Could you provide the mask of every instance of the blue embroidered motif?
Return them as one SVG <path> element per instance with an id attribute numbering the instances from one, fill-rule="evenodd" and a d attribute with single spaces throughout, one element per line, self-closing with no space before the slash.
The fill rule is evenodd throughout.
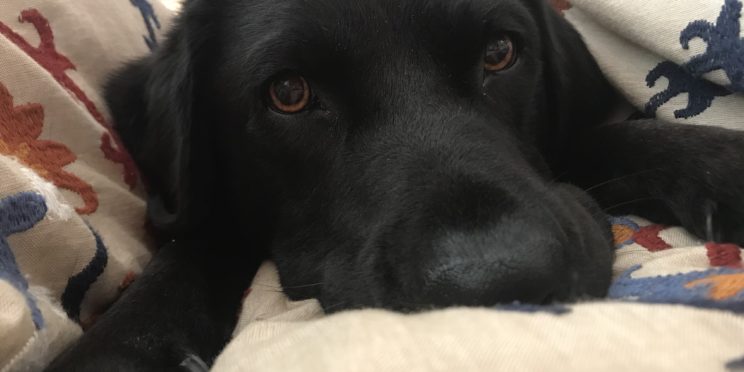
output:
<path id="1" fill-rule="evenodd" d="M 78 274 L 70 278 L 63 294 L 61 298 L 62 306 L 70 318 L 79 321 L 81 306 L 85 295 L 91 286 L 103 272 L 108 262 L 108 254 L 105 246 L 99 235 L 91 229 L 91 231 L 95 237 L 96 245 L 96 250 L 93 258 L 89 264 Z"/>
<path id="2" fill-rule="evenodd" d="M 13 234 L 29 230 L 45 217 L 47 210 L 46 202 L 41 195 L 34 193 L 27 192 L 17 194 L 0 200 L 0 280 L 6 280 L 24 295 L 29 306 L 34 324 L 37 330 L 44 327 L 44 320 L 35 300 L 29 291 L 28 282 L 18 268 L 14 255 L 10 248 L 7 237 Z"/>
<path id="3" fill-rule="evenodd" d="M 700 38 L 708 44 L 705 52 L 692 58 L 682 66 L 678 66 L 671 62 L 663 62 L 650 71 L 646 78 L 647 86 L 654 87 L 659 78 L 664 77 L 669 80 L 669 87 L 651 98 L 644 111 L 650 116 L 654 116 L 657 110 L 671 99 L 684 93 L 689 93 L 688 107 L 674 112 L 676 118 L 688 118 L 699 115 L 709 108 L 715 98 L 730 95 L 735 91 L 744 92 L 744 38 L 740 38 L 742 3 L 738 0 L 726 0 L 716 24 L 703 20 L 698 20 L 691 23 L 680 33 L 680 45 L 687 50 L 691 41 L 696 38 Z M 730 85 L 726 87 L 719 86 L 702 78 L 703 74 L 717 70 L 723 71 L 730 81 Z"/>
<path id="4" fill-rule="evenodd" d="M 740 38 L 742 3 L 738 0 L 727 0 L 715 25 L 703 20 L 698 20 L 691 23 L 681 32 L 680 43 L 685 50 L 689 49 L 689 42 L 698 37 L 707 43 L 707 50 L 702 54 L 695 56 L 684 67 L 695 77 L 700 77 L 706 73 L 718 70 L 725 72 L 731 84 L 728 88 L 734 91 L 744 92 L 744 38 Z"/>
<path id="5" fill-rule="evenodd" d="M 567 314 L 571 312 L 570 308 L 562 304 L 544 305 L 524 304 L 516 302 L 511 304 L 493 306 L 495 307 L 492 308 L 496 310 L 507 311 L 529 313 L 547 313 L 555 315 L 562 315 Z"/>
<path id="6" fill-rule="evenodd" d="M 151 4 L 146 0 L 130 0 L 131 4 L 139 9 L 140 11 L 148 31 L 148 35 L 144 36 L 143 37 L 148 47 L 152 52 L 158 45 L 155 30 L 154 28 L 161 29 L 161 24 Z"/>
<path id="7" fill-rule="evenodd" d="M 744 357 L 742 357 L 742 358 L 728 362 L 725 367 L 730 371 L 734 372 L 735 371 L 740 371 L 744 370 Z"/>
<path id="8" fill-rule="evenodd" d="M 739 269 L 718 268 L 699 272 L 694 272 L 674 275 L 634 279 L 631 275 L 641 267 L 640 265 L 632 268 L 623 274 L 610 287 L 608 298 L 629 300 L 647 303 L 680 304 L 708 308 L 723 309 L 739 313 L 744 312 L 744 291 L 724 300 L 716 300 L 709 297 L 710 285 L 700 285 L 689 288 L 686 285 L 699 279 L 705 279 L 716 275 L 737 274 L 743 271 Z"/>
<path id="9" fill-rule="evenodd" d="M 649 116 L 654 116 L 657 110 L 663 105 L 673 98 L 684 93 L 688 93 L 688 104 L 686 108 L 674 111 L 675 118 L 688 118 L 699 115 L 709 108 L 716 97 L 726 96 L 732 94 L 728 90 L 709 81 L 701 78 L 696 78 L 691 75 L 682 67 L 678 66 L 672 62 L 667 61 L 661 63 L 648 73 L 646 80 L 648 87 L 654 87 L 656 82 L 660 77 L 664 77 L 668 79 L 669 85 L 667 89 L 653 96 L 647 104 L 645 110 Z"/>

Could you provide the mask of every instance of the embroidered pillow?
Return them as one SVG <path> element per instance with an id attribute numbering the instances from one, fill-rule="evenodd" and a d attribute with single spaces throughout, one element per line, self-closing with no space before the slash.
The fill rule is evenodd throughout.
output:
<path id="1" fill-rule="evenodd" d="M 0 333 L 0 370 L 40 369 L 73 340 L 117 297 L 119 293 L 143 268 L 150 256 L 144 225 L 145 204 L 139 175 L 130 157 L 111 128 L 111 119 L 105 107 L 100 89 L 112 69 L 157 47 L 171 15 L 157 0 L 5 0 L 0 3 Z"/>

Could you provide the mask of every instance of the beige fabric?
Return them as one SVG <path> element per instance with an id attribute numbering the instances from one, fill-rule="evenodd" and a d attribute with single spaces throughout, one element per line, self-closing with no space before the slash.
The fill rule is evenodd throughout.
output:
<path id="1" fill-rule="evenodd" d="M 0 322 L 3 326 L 4 334 L 13 336 L 11 337 L 6 336 L 0 344 L 0 357 L 2 360 L 9 361 L 21 351 L 26 341 L 32 338 L 35 331 L 30 313 L 26 308 L 25 300 L 21 294 L 13 287 L 8 283 L 0 281 Z"/>
<path id="2" fill-rule="evenodd" d="M 82 256 L 91 256 L 95 246 L 94 238 L 83 221 L 62 198 L 51 184 L 47 184 L 34 173 L 8 157 L 0 156 L 0 178 L 3 182 L 0 186 L 0 199 L 24 191 L 34 191 L 45 194 L 48 211 L 45 219 L 36 225 L 33 231 L 13 235 L 8 240 L 19 267 L 40 296 L 34 296 L 42 312 L 45 322 L 44 329 L 36 330 L 26 300 L 18 289 L 0 280 L 0 326 L 0 332 L 3 336 L 0 349 L 0 365 L 10 370 L 22 370 L 29 364 L 36 365 L 49 354 L 54 355 L 63 344 L 54 349 L 52 344 L 58 341 L 69 341 L 82 333 L 79 327 L 58 309 L 60 305 L 51 299 L 60 297 L 67 279 L 79 271 L 91 259 Z M 36 348 L 49 349 L 49 353 L 35 354 L 29 358 L 23 358 L 25 351 Z"/>
<path id="3" fill-rule="evenodd" d="M 254 281 L 253 290 L 248 298 L 236 336 L 217 361 L 212 371 L 218 372 L 241 371 L 407 371 L 691 371 L 728 371 L 726 364 L 744 355 L 744 317 L 724 312 L 702 310 L 680 306 L 606 302 L 587 303 L 575 306 L 567 314 L 535 313 L 481 309 L 454 309 L 415 315 L 403 315 L 377 310 L 356 311 L 323 317 L 317 301 L 289 302 L 278 291 L 278 279 L 273 263 L 264 265 Z"/>
<path id="4" fill-rule="evenodd" d="M 12 259 L 30 288 L 22 291 L 0 273 L 0 370 L 39 370 L 82 333 L 80 324 L 89 325 L 120 294 L 120 288 L 140 272 L 150 256 L 144 225 L 145 204 L 141 182 L 132 183 L 125 175 L 123 164 L 108 158 L 102 146 L 104 135 L 111 135 L 106 127 L 110 122 L 101 94 L 101 86 L 114 68 L 149 51 L 143 37 L 149 34 L 142 14 L 131 0 L 97 0 L 2 0 L 0 4 L 0 202 L 27 192 L 41 195 L 47 209 L 44 218 L 28 230 L 6 237 Z M 150 2 L 162 26 L 155 30 L 157 38 L 168 25 L 171 14 L 157 2 Z M 43 326 L 36 324 L 24 294 L 28 294 L 41 313 Z M 13 211 L 0 209 L 0 221 Z M 68 316 L 79 310 L 79 323 Z M 101 237 L 102 246 L 97 246 L 95 233 Z M 113 151 L 122 153 L 114 141 Z M 74 277 L 89 275 L 75 282 Z M 84 274 L 86 267 L 94 273 Z"/>
<path id="5" fill-rule="evenodd" d="M 670 61 L 677 65 L 684 65 L 694 57 L 705 53 L 708 44 L 697 38 L 690 42 L 689 50 L 684 49 L 680 42 L 680 34 L 692 21 L 703 20 L 715 25 L 726 0 L 676 0 L 672 1 L 626 0 L 571 0 L 572 7 L 565 13 L 567 18 L 580 32 L 603 71 L 612 82 L 637 109 L 644 111 L 653 96 L 666 90 L 670 84 L 670 77 L 661 77 L 652 88 L 647 85 L 646 79 L 650 72 L 664 61 Z M 675 111 L 683 109 L 688 105 L 690 94 L 682 91 L 656 111 L 657 117 L 681 123 L 712 125 L 735 129 L 744 129 L 744 92 L 740 89 L 737 93 L 715 98 L 709 108 L 703 106 L 701 113 L 688 117 L 676 117 Z M 702 75 L 702 78 L 719 85 L 726 86 L 732 83 L 721 69 Z M 741 54 L 744 49 L 744 26 L 739 36 L 742 40 L 739 51 L 732 51 L 728 58 L 742 60 Z M 675 82 L 685 86 L 687 79 L 674 77 Z M 699 94 L 700 88 L 692 89 Z M 730 39 L 736 36 L 727 35 Z"/>
<path id="6" fill-rule="evenodd" d="M 714 252 L 681 228 L 660 226 L 638 218 L 614 218 L 613 227 L 618 245 L 614 284 L 610 294 L 615 300 L 586 302 L 578 305 L 543 308 L 535 312 L 531 308 L 487 309 L 453 309 L 413 315 L 403 315 L 377 310 L 355 311 L 325 317 L 317 300 L 291 302 L 283 295 L 275 266 L 269 262 L 264 264 L 254 280 L 233 339 L 216 362 L 213 370 L 219 372 L 242 371 L 654 371 L 730 371 L 744 355 L 744 317 L 727 311 L 709 310 L 671 304 L 655 305 L 640 302 L 668 302 L 715 305 L 744 310 L 744 274 L 739 257 L 726 262 L 730 269 L 714 269 L 710 256 Z M 636 299 L 625 288 L 634 286 L 638 280 L 649 292 Z M 699 275 L 705 280 L 728 279 L 700 290 L 694 285 Z"/>

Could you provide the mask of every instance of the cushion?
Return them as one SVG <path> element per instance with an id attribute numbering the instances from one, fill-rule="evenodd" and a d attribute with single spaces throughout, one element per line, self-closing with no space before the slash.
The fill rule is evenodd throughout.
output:
<path id="1" fill-rule="evenodd" d="M 408 315 L 378 310 L 360 310 L 325 316 L 317 300 L 293 302 L 283 295 L 275 265 L 265 263 L 255 278 L 245 302 L 235 337 L 215 363 L 213 371 L 492 371 L 496 370 L 523 371 L 565 370 L 574 371 L 726 371 L 744 367 L 744 271 L 739 247 L 722 244 L 704 244 L 680 228 L 657 225 L 641 218 L 612 218 L 617 253 L 613 283 L 607 300 L 585 301 L 579 304 L 538 307 L 515 304 L 489 309 L 452 309 Z"/>
<path id="2" fill-rule="evenodd" d="M 0 3 L 0 181 L 0 336 L 0 370 L 39 369 L 77 337 L 119 294 L 150 259 L 150 249 L 144 227 L 145 205 L 141 180 L 129 156 L 111 129 L 111 121 L 101 95 L 101 86 L 112 70 L 126 61 L 148 53 L 158 42 L 171 14 L 158 3 L 147 0 L 86 0 L 64 1 L 34 0 L 5 0 Z"/>

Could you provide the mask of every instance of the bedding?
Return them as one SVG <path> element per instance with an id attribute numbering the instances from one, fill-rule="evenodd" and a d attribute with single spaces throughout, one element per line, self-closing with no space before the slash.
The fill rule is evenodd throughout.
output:
<path id="1" fill-rule="evenodd" d="M 567 18 L 581 34 L 605 74 L 635 108 L 646 114 L 674 122 L 719 126 L 736 129 L 744 129 L 744 33 L 742 26 L 742 0 L 686 0 L 682 1 L 606 0 L 573 0 L 569 2 L 558 0 Z"/>
<path id="2" fill-rule="evenodd" d="M 536 371 L 560 370 L 581 371 L 735 371 L 744 368 L 744 274 L 740 248 L 726 245 L 704 244 L 679 228 L 657 225 L 641 219 L 623 217 L 612 219 L 617 251 L 614 280 L 608 300 L 542 307 L 513 305 L 487 309 L 451 309 L 411 315 L 404 315 L 378 310 L 348 312 L 326 317 L 316 300 L 291 302 L 282 293 L 275 267 L 267 262 L 259 271 L 247 296 L 235 337 L 215 363 L 214 371 Z"/>
<path id="3" fill-rule="evenodd" d="M 141 0 L 86 0 L 64 1 L 32 0 L 5 0 L 0 3 L 0 370 L 39 370 L 72 341 L 113 301 L 149 260 L 150 250 L 144 222 L 145 206 L 142 183 L 127 153 L 111 130 L 111 124 L 99 90 L 111 70 L 125 61 L 149 52 L 168 23 L 171 14 L 157 3 Z"/>
<path id="4" fill-rule="evenodd" d="M 0 7 L 0 370 L 38 370 L 80 335 L 136 277 L 151 255 L 145 226 L 142 182 L 111 126 L 99 91 L 108 74 L 122 63 L 155 49 L 172 16 L 157 0 L 77 0 L 71 3 L 51 0 L 5 0 Z M 262 267 L 248 292 L 234 340 L 217 361 L 214 370 L 316 370 L 321 371 L 474 370 L 744 370 L 744 271 L 739 247 L 723 244 L 705 244 L 676 227 L 662 226 L 632 217 L 614 217 L 612 221 L 618 250 L 609 300 L 547 307 L 505 306 L 494 309 L 453 309 L 406 316 L 377 310 L 348 312 L 326 317 L 315 300 L 293 303 L 284 297 L 271 262 Z M 744 66 L 744 35 L 741 30 L 741 0 L 656 2 L 597 0 L 554 1 L 580 31 L 607 75 L 636 109 L 678 122 L 744 128 L 743 70 Z"/>

